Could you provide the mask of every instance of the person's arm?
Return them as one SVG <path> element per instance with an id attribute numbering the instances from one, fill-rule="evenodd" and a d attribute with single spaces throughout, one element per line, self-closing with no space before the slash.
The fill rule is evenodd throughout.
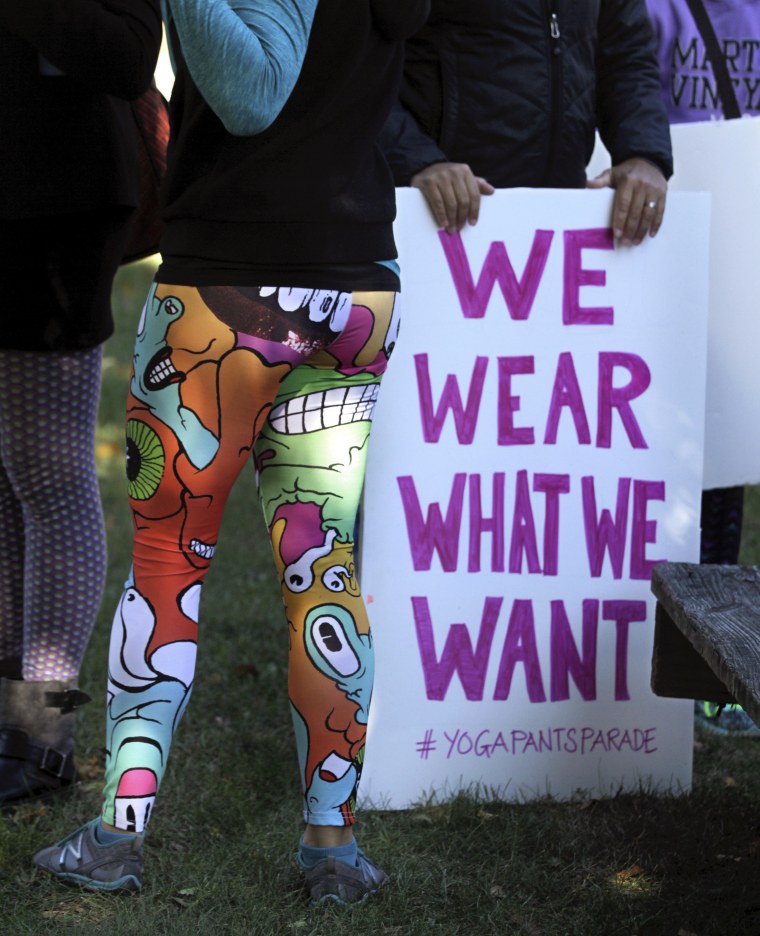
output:
<path id="1" fill-rule="evenodd" d="M 615 235 L 625 244 L 639 244 L 647 234 L 655 236 L 663 220 L 667 190 L 667 179 L 672 173 L 672 156 L 668 119 L 661 98 L 659 68 L 655 54 L 653 33 L 643 0 L 610 0 L 601 7 L 599 26 L 599 46 L 597 60 L 597 105 L 600 134 L 612 158 L 612 168 L 590 183 L 590 187 L 612 186 L 616 191 L 612 222 Z"/>
<path id="2" fill-rule="evenodd" d="M 198 89 L 229 132 L 235 135 L 248 136 L 260 133 L 273 123 L 286 103 L 298 79 L 306 53 L 309 36 L 318 0 L 222 0 L 169 0 L 170 14 L 176 28 L 187 67 Z"/>
<path id="3" fill-rule="evenodd" d="M 416 187 L 422 191 L 438 226 L 450 232 L 461 230 L 466 223 L 475 224 L 479 216 L 481 195 L 493 194 L 494 189 L 486 180 L 475 176 L 468 165 L 449 161 L 433 139 L 423 132 L 413 115 L 397 100 L 381 133 L 380 144 L 393 173 L 396 185 Z"/>
<path id="4" fill-rule="evenodd" d="M 68 77 L 99 91 L 126 99 L 136 98 L 147 88 L 152 79 L 161 41 L 161 21 L 158 0 L 33 0 L 2 0 L 0 7 L 0 26 L 28 41 L 48 61 Z"/>

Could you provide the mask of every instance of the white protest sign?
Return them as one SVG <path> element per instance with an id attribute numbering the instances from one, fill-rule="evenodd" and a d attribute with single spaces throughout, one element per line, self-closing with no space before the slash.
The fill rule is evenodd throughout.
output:
<path id="1" fill-rule="evenodd" d="M 750 119 L 683 124 L 671 126 L 675 173 L 669 184 L 669 192 L 711 192 L 710 272 L 704 480 L 705 489 L 760 483 L 760 432 L 755 430 L 757 402 L 760 397 L 760 268 L 760 187 L 757 183 L 757 163 L 760 152 L 760 119 Z M 598 140 L 588 173 L 591 178 L 610 165 L 609 155 Z M 665 230 L 670 222 L 670 209 L 666 209 Z"/>
<path id="2" fill-rule="evenodd" d="M 612 794 L 624 788 L 686 789 L 691 779 L 692 703 L 654 697 L 649 688 L 654 609 L 648 578 L 654 561 L 697 558 L 703 439 L 709 199 L 702 195 L 672 196 L 667 232 L 637 248 L 614 248 L 609 230 L 610 192 L 502 191 L 487 200 L 477 226 L 454 236 L 437 234 L 419 192 L 401 190 L 397 231 L 403 278 L 401 334 L 380 394 L 371 446 L 363 516 L 362 586 L 368 602 L 376 650 L 376 677 L 362 785 L 364 804 L 396 808 L 470 788 L 499 798 Z"/>

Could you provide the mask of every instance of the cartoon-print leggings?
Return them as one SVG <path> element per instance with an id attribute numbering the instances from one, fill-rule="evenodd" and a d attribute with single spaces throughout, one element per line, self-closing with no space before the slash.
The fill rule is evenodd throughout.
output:
<path id="1" fill-rule="evenodd" d="M 373 650 L 366 611 L 355 572 L 353 532 L 363 481 L 373 408 L 398 329 L 397 296 L 392 292 L 349 292 L 281 287 L 190 287 L 157 284 L 151 288 L 138 328 L 127 412 L 127 474 L 135 530 L 132 569 L 114 618 L 109 657 L 107 752 L 104 820 L 118 828 L 140 832 L 147 822 L 163 774 L 172 737 L 188 701 L 194 676 L 200 590 L 213 556 L 227 495 L 252 452 L 259 478 L 259 491 L 281 584 L 289 635 L 289 695 L 297 742 L 306 821 L 315 825 L 350 825 L 361 767 L 373 677 Z"/>

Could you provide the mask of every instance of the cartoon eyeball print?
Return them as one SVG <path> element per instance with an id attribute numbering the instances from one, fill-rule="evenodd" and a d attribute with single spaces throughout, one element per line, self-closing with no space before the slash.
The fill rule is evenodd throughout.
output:
<path id="1" fill-rule="evenodd" d="M 129 496 L 135 500 L 148 500 L 156 492 L 165 470 L 166 458 L 163 446 L 159 437 L 153 429 L 141 421 L 132 419 L 128 421 L 126 431 L 126 449 L 128 488 Z"/>

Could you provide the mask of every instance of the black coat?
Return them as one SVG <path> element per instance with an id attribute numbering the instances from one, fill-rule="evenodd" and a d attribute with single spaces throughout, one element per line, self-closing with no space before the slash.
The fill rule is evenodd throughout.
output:
<path id="1" fill-rule="evenodd" d="M 0 218 L 25 218 L 92 210 L 113 206 L 136 206 L 139 190 L 137 138 L 128 100 L 139 96 L 150 84 L 162 39 L 159 0 L 36 0 L 1 0 L 0 11 Z"/>
<path id="2" fill-rule="evenodd" d="M 384 129 L 381 141 L 398 185 L 408 185 L 415 172 L 436 161 L 464 162 L 496 187 L 584 187 L 597 125 L 615 164 L 635 156 L 651 160 L 669 177 L 673 167 L 668 122 L 660 97 L 660 82 L 652 32 L 643 0 L 434 0 L 426 27 L 406 43 L 405 73 L 398 103 Z"/>

